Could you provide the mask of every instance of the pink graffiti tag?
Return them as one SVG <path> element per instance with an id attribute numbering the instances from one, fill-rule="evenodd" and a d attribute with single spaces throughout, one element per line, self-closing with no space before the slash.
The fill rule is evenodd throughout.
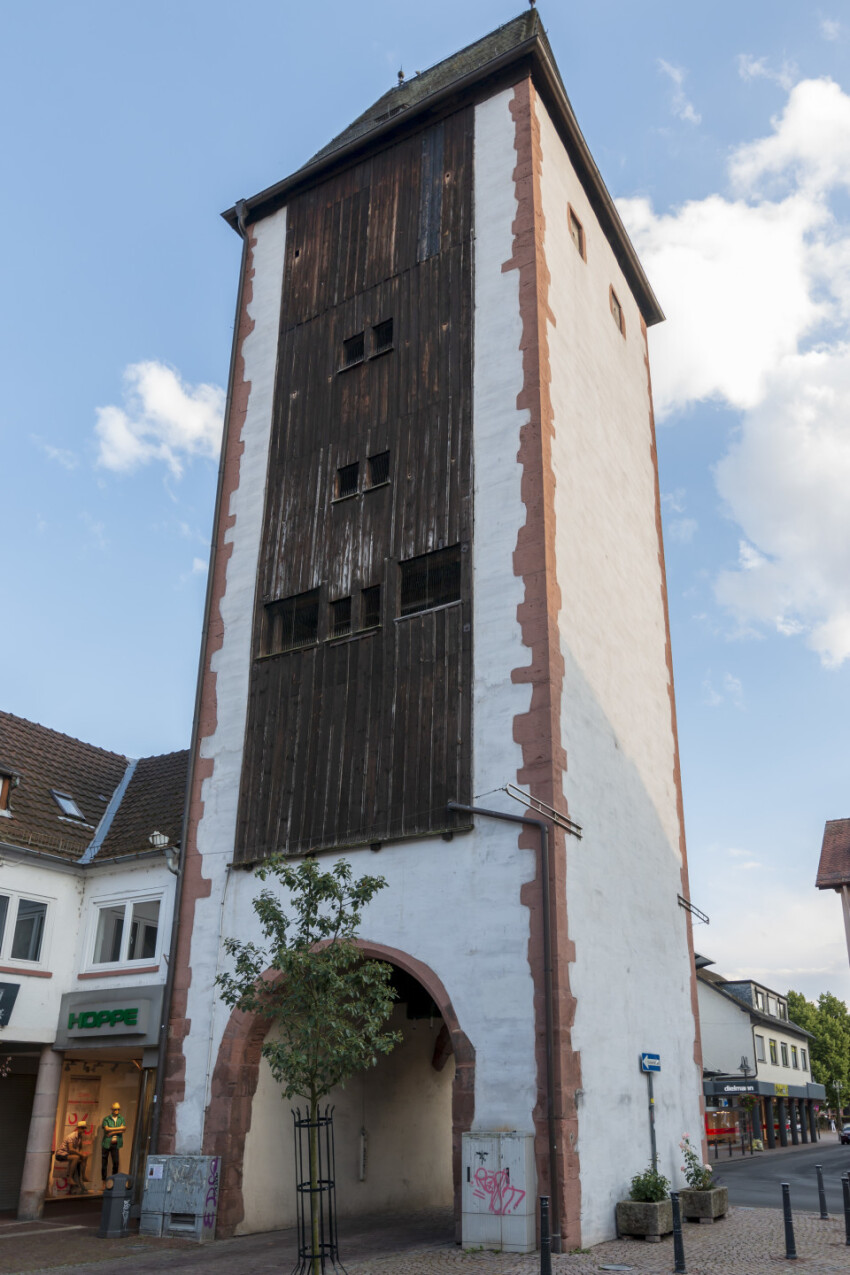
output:
<path id="1" fill-rule="evenodd" d="M 475 1171 L 473 1195 L 484 1200 L 489 1196 L 489 1209 L 491 1213 L 502 1216 L 515 1212 L 525 1197 L 526 1192 L 510 1184 L 508 1170 L 489 1171 L 482 1166 Z"/>
<path id="2" fill-rule="evenodd" d="M 203 1218 L 203 1224 L 205 1228 L 210 1229 L 215 1225 L 215 1212 L 218 1196 L 218 1172 L 219 1160 L 215 1157 L 210 1166 L 210 1172 L 208 1178 L 208 1189 L 205 1199 L 205 1211 Z"/>

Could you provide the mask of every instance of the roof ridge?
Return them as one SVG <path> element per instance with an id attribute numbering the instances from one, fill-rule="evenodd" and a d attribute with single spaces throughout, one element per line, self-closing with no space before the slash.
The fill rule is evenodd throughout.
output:
<path id="1" fill-rule="evenodd" d="M 0 709 L 0 720 L 5 718 L 21 724 L 27 727 L 33 727 L 48 734 L 53 737 L 65 740 L 70 744 L 93 750 L 102 755 L 110 757 L 116 760 L 122 760 L 126 763 L 129 759 L 126 754 L 116 752 L 91 743 L 33 720 L 22 717 L 7 710 Z"/>

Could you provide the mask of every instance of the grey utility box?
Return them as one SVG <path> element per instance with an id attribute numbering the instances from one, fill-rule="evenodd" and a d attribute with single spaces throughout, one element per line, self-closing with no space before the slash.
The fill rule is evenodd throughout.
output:
<path id="1" fill-rule="evenodd" d="M 129 1226 L 133 1186 L 133 1178 L 120 1173 L 110 1177 L 104 1185 L 100 1228 L 97 1235 L 101 1238 L 126 1238 L 129 1233 Z"/>
<path id="2" fill-rule="evenodd" d="M 218 1201 L 220 1165 L 220 1157 L 197 1155 L 169 1156 L 153 1155 L 146 1159 L 145 1186 L 140 1219 L 140 1234 L 168 1238 L 184 1237 L 203 1242 L 214 1240 Z"/>

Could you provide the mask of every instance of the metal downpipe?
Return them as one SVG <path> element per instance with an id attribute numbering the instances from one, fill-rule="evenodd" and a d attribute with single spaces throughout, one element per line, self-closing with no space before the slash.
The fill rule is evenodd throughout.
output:
<path id="1" fill-rule="evenodd" d="M 554 1014 L 550 895 L 549 826 L 547 822 L 528 816 L 517 815 L 449 801 L 448 809 L 517 824 L 532 826 L 539 830 L 541 853 L 541 902 L 543 917 L 544 979 L 546 1066 L 546 1106 L 551 1209 L 551 1252 L 562 1253 L 559 1179 L 558 1175 L 554 1101 Z"/>

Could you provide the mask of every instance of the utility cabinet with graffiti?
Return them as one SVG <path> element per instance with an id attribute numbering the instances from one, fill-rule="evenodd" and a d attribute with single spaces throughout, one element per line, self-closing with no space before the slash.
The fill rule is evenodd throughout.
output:
<path id="1" fill-rule="evenodd" d="M 536 1247 L 536 1177 L 533 1133 L 481 1131 L 463 1135 L 462 1207 L 464 1244 L 524 1253 L 534 1251 Z"/>

